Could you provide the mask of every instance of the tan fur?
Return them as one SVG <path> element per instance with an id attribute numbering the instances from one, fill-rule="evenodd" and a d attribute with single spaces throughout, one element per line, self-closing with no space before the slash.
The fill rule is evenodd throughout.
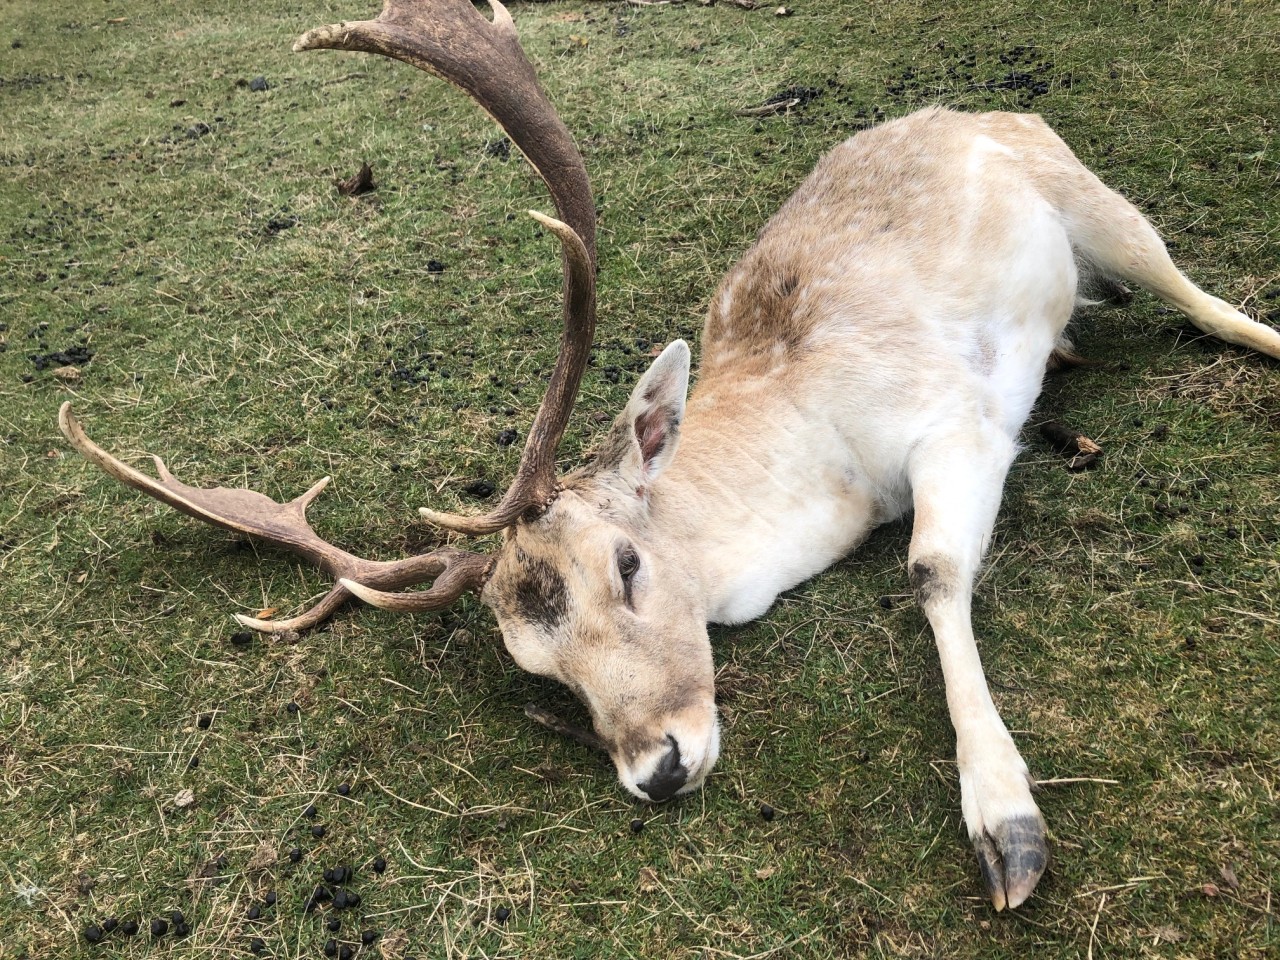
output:
<path id="1" fill-rule="evenodd" d="M 644 375 L 593 461 L 563 479 L 564 491 L 544 516 L 509 535 L 483 599 L 494 607 L 511 653 L 523 667 L 563 680 L 585 701 L 628 789 L 640 796 L 666 796 L 699 786 L 720 751 L 707 621 L 738 622 L 758 616 L 784 591 L 846 554 L 876 525 L 914 509 L 909 578 L 935 633 L 956 738 L 964 818 L 997 907 L 1016 906 L 1030 893 L 1045 866 L 1045 828 L 1028 789 L 1028 772 L 987 691 L 969 616 L 971 586 L 995 520 L 1003 480 L 1048 363 L 1071 356 L 1063 333 L 1084 284 L 1116 291 L 1118 278 L 1144 286 L 1182 309 L 1204 330 L 1280 357 L 1280 336 L 1197 289 L 1171 265 L 1161 241 L 1135 208 L 1100 183 L 1038 117 L 1003 114 L 966 115 L 932 108 L 865 132 L 833 149 L 768 224 L 710 301 L 698 385 L 685 404 L 688 350 L 677 340 Z M 638 572 L 629 586 L 620 573 L 634 560 Z"/>

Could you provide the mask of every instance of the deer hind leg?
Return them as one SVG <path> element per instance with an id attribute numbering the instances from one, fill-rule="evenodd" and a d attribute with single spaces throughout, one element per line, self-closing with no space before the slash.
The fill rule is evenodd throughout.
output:
<path id="1" fill-rule="evenodd" d="M 1065 217 L 1074 250 L 1106 277 L 1117 278 L 1143 287 L 1184 313 L 1198 329 L 1229 342 L 1244 346 L 1280 359 L 1280 332 L 1249 318 L 1224 301 L 1204 292 L 1184 276 L 1173 263 L 1160 236 L 1136 207 L 1107 187 L 1073 158 L 1074 172 L 1055 183 L 1045 185 Z"/>
<path id="2" fill-rule="evenodd" d="M 945 681 L 947 703 L 955 732 L 963 817 L 995 909 L 1018 906 L 1031 894 L 1047 864 L 1046 826 L 1032 797 L 1030 774 L 989 694 L 970 619 L 972 585 L 994 524 L 1007 469 L 1015 454 L 1014 443 L 1001 429 L 988 422 L 967 420 L 950 425 L 945 436 L 929 437 L 917 447 L 909 469 L 915 512 L 908 562 L 910 583 L 933 631 Z"/>

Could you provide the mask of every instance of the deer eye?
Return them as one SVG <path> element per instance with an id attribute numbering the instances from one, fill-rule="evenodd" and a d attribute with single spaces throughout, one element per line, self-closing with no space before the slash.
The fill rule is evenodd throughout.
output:
<path id="1" fill-rule="evenodd" d="M 639 568 L 640 562 L 638 555 L 633 548 L 628 547 L 618 553 L 618 567 L 619 573 L 625 583 L 629 583 L 632 578 Z"/>

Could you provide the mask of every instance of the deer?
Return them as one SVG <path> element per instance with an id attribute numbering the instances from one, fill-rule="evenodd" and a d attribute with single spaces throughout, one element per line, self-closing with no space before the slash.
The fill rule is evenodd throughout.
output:
<path id="1" fill-rule="evenodd" d="M 75 450 L 108 475 L 197 519 L 293 552 L 334 576 L 333 589 L 303 613 L 275 621 L 235 615 L 240 624 L 264 632 L 301 631 L 321 624 L 352 598 L 396 612 L 436 611 L 473 592 L 495 615 L 506 648 L 519 668 L 564 683 L 584 705 L 626 791 L 643 801 L 662 802 L 701 788 L 719 758 L 721 742 L 709 624 L 740 624 L 762 616 L 780 595 L 844 557 L 880 524 L 911 516 L 906 579 L 935 639 L 955 741 L 962 816 L 993 909 L 1017 908 L 1032 894 L 1049 861 L 1046 825 L 1033 797 L 1034 781 L 989 692 L 971 618 L 972 593 L 997 516 L 1005 479 L 1049 365 L 1069 355 L 1068 322 L 1090 286 L 1135 284 L 1175 307 L 1207 334 L 1280 359 L 1280 334 L 1197 287 L 1176 268 L 1157 232 L 1137 208 L 1099 181 L 1039 116 L 927 108 L 859 132 L 830 151 L 771 219 L 709 300 L 696 385 L 690 394 L 691 351 L 683 339 L 669 343 L 638 381 L 595 453 L 561 477 L 556 461 L 595 332 L 596 210 L 583 158 L 534 74 L 506 8 L 491 0 L 489 18 L 465 0 L 387 0 L 377 19 L 319 27 L 302 35 L 293 50 L 333 49 L 381 54 L 413 65 L 461 87 L 492 117 L 546 183 L 557 215 L 531 214 L 559 243 L 564 273 L 561 348 L 510 486 L 493 509 L 477 517 L 421 509 L 426 522 L 467 538 L 502 533 L 493 555 L 448 545 L 401 560 L 372 562 L 323 540 L 310 528 L 305 511 L 330 478 L 283 504 L 251 489 L 199 488 L 180 482 L 156 456 L 157 479 L 126 464 L 91 441 L 67 402 L 59 426 Z"/>

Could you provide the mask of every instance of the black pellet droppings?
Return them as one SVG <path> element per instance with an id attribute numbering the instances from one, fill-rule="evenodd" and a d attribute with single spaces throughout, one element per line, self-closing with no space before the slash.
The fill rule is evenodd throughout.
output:
<path id="1" fill-rule="evenodd" d="M 339 796 L 347 796 L 350 794 L 351 786 L 347 783 L 342 783 L 335 789 Z"/>
<path id="2" fill-rule="evenodd" d="M 299 711 L 299 707 L 296 702 L 290 701 L 286 707 L 287 711 L 291 714 L 297 714 Z"/>
<path id="3" fill-rule="evenodd" d="M 436 274 L 442 273 L 446 268 L 445 264 L 435 259 L 429 259 L 426 266 L 429 273 Z"/>
<path id="4" fill-rule="evenodd" d="M 313 892 L 312 899 L 318 903 L 322 903 L 327 902 L 333 898 L 333 895 L 326 886 L 317 886 Z"/>
<path id="5" fill-rule="evenodd" d="M 347 908 L 349 904 L 349 899 L 346 891 L 339 889 L 334 895 L 332 905 L 334 910 L 343 910 Z"/>
<path id="6" fill-rule="evenodd" d="M 510 917 L 512 912 L 509 908 L 504 906 L 505 907 L 499 907 L 495 912 L 495 918 L 499 924 L 505 924 Z"/>
<path id="7" fill-rule="evenodd" d="M 341 928 L 341 920 L 336 917 L 329 919 L 326 925 L 327 929 L 331 932 L 338 932 Z"/>
<path id="8" fill-rule="evenodd" d="M 199 756 L 192 756 L 189 760 L 187 765 L 189 769 L 196 769 L 199 765 Z"/>
<path id="9" fill-rule="evenodd" d="M 192 929 L 190 925 L 184 922 L 175 923 L 174 930 L 175 936 L 180 937 L 185 937 L 191 934 Z"/>
<path id="10" fill-rule="evenodd" d="M 379 856 L 374 859 L 372 866 L 373 872 L 380 874 L 384 872 L 387 865 L 385 859 Z"/>
<path id="11" fill-rule="evenodd" d="M 518 438 L 518 433 L 512 429 L 505 429 L 498 434 L 496 441 L 499 446 L 504 447 L 512 445 Z"/>
<path id="12" fill-rule="evenodd" d="M 487 480 L 477 480 L 466 486 L 463 491 L 467 496 L 479 499 L 486 499 L 494 494 L 496 490 L 495 484 Z"/>
<path id="13" fill-rule="evenodd" d="M 891 609 L 893 606 L 893 598 L 887 595 L 879 597 L 878 602 L 879 606 L 884 609 Z"/>
<path id="14" fill-rule="evenodd" d="M 185 917 L 181 910 L 173 910 L 170 914 L 171 921 L 175 924 L 180 924 L 185 922 Z"/>
<path id="15" fill-rule="evenodd" d="M 776 812 L 769 804 L 761 804 L 759 811 L 760 815 L 766 822 L 770 822 L 774 819 Z"/>
<path id="16" fill-rule="evenodd" d="M 361 938 L 362 944 L 367 946 L 370 945 L 376 941 L 380 935 L 378 931 L 370 930 L 366 930 L 361 932 Z"/>
<path id="17" fill-rule="evenodd" d="M 352 908 L 358 907 L 362 901 L 362 897 L 357 892 L 348 892 L 347 898 L 348 906 Z"/>
<path id="18" fill-rule="evenodd" d="M 200 729 L 209 729 L 213 720 L 212 714 L 202 714 L 198 717 L 197 724 Z"/>
<path id="19" fill-rule="evenodd" d="M 267 907 L 273 907 L 277 902 L 278 897 L 276 892 L 273 890 L 267 892 L 264 898 L 264 902 Z"/>
<path id="20" fill-rule="evenodd" d="M 295 847 L 289 851 L 289 860 L 293 863 L 297 863 L 301 860 L 302 853 L 301 848 Z"/>
<path id="21" fill-rule="evenodd" d="M 313 803 L 303 810 L 303 816 L 309 819 L 314 819 L 317 815 L 317 809 Z"/>
<path id="22" fill-rule="evenodd" d="M 139 926 L 137 922 L 133 920 L 127 920 L 121 924 L 120 929 L 123 935 L 131 937 L 137 934 L 139 929 Z"/>
<path id="23" fill-rule="evenodd" d="M 311 835 L 318 839 L 323 838 L 326 832 L 325 826 L 321 825 L 316 825 L 311 828 Z"/>
<path id="24" fill-rule="evenodd" d="M 248 85 L 249 90 L 253 92 L 262 92 L 267 90 L 271 87 L 264 76 L 257 76 L 250 81 Z"/>
<path id="25" fill-rule="evenodd" d="M 253 639 L 253 632 L 245 630 L 233 633 L 230 638 L 230 641 L 234 646 L 241 647 L 249 646 Z"/>
<path id="26" fill-rule="evenodd" d="M 324 945 L 323 950 L 324 954 L 328 957 L 335 957 L 338 953 L 336 940 L 328 939 Z"/>
<path id="27" fill-rule="evenodd" d="M 260 954 L 265 948 L 265 942 L 260 938 L 254 937 L 249 942 L 248 948 L 251 953 L 256 954 Z"/>
<path id="28" fill-rule="evenodd" d="M 246 915 L 248 920 L 253 921 L 259 920 L 261 917 L 261 908 L 257 905 L 253 905 L 249 909 Z"/>
<path id="29" fill-rule="evenodd" d="M 631 821 L 630 826 L 631 831 L 635 834 L 640 833 L 643 829 L 645 824 L 643 820 L 639 818 L 636 818 Z"/>
<path id="30" fill-rule="evenodd" d="M 118 924 L 118 920 L 115 918 L 107 918 L 102 924 L 102 929 L 104 933 L 110 933 L 114 931 Z"/>
<path id="31" fill-rule="evenodd" d="M 83 935 L 85 940 L 92 944 L 98 944 L 104 937 L 104 932 L 99 926 L 90 924 L 84 928 Z"/>
<path id="32" fill-rule="evenodd" d="M 151 921 L 150 928 L 151 935 L 154 937 L 160 937 L 164 935 L 168 932 L 168 924 L 164 919 L 156 918 Z"/>
<path id="33" fill-rule="evenodd" d="M 339 960 L 351 960 L 354 953 L 353 949 L 347 945 L 342 945 L 339 950 Z"/>

